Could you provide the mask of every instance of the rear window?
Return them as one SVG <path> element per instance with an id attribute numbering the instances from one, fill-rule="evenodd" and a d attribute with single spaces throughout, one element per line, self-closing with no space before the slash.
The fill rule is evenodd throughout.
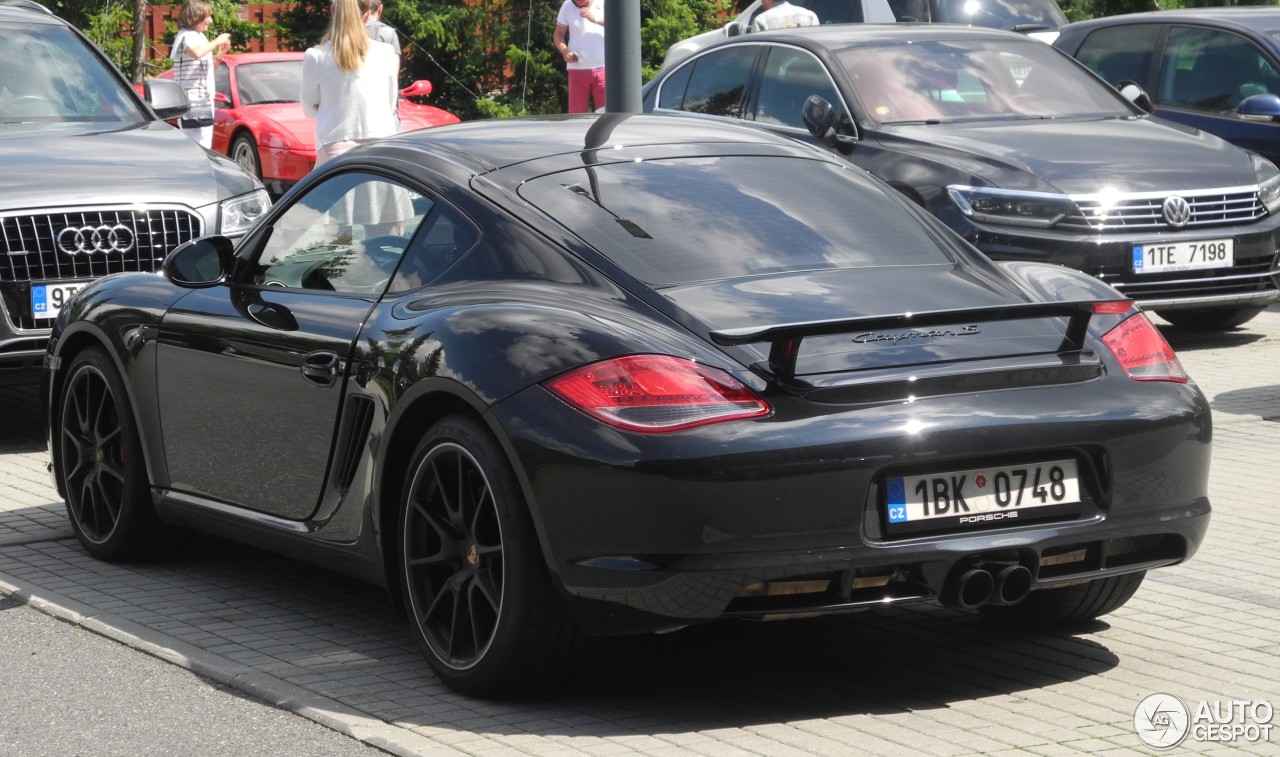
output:
<path id="1" fill-rule="evenodd" d="M 633 275 L 654 287 L 782 272 L 948 262 L 949 256 L 904 203 L 855 170 L 823 161 L 779 157 L 733 156 L 601 164 L 547 175 L 524 184 L 521 196 L 547 213 Z"/>

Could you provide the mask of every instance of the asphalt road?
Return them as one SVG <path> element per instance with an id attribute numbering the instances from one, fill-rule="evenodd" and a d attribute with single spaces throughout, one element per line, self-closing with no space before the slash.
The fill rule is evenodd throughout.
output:
<path id="1" fill-rule="evenodd" d="M 370 744 L 399 755 L 568 756 L 625 755 L 977 755 L 1156 754 L 1136 732 L 1135 719 L 1152 696 L 1170 694 L 1197 714 L 1217 713 L 1223 723 L 1199 721 L 1175 753 L 1280 755 L 1280 717 L 1280 582 L 1280 507 L 1280 306 L 1240 329 L 1219 336 L 1167 333 L 1187 368 L 1211 401 L 1214 413 L 1213 520 L 1202 550 L 1185 565 L 1152 572 L 1126 607 L 1072 633 L 1018 634 L 970 615 L 927 604 L 787 623 L 720 623 L 655 637 L 609 640 L 596 648 L 583 672 L 564 689 L 519 701 L 489 702 L 456 695 L 434 678 L 381 591 L 315 568 L 210 539 L 156 563 L 120 566 L 94 562 L 77 546 L 44 469 L 47 458 L 34 395 L 0 389 L 0 592 L 29 605 L 0 610 L 0 754 L 345 754 Z"/>
<path id="2" fill-rule="evenodd" d="M 161 660 L 0 595 L 0 753 L 12 757 L 187 755 L 206 757 L 242 757 L 246 755 L 306 755 L 342 757 L 367 757 L 386 753 L 285 710 L 275 708 Z"/>

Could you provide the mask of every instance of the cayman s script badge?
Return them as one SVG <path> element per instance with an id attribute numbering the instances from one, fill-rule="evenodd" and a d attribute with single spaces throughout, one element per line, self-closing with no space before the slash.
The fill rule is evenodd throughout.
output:
<path id="1" fill-rule="evenodd" d="M 852 339 L 853 343 L 868 344 L 889 342 L 895 345 L 905 341 L 924 341 L 949 337 L 960 337 L 974 335 L 981 333 L 977 325 L 968 325 L 956 330 L 948 329 L 914 330 L 895 332 L 866 332 L 855 335 Z"/>

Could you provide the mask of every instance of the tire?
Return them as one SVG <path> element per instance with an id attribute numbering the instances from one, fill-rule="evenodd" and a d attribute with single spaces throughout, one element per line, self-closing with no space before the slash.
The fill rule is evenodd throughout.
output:
<path id="1" fill-rule="evenodd" d="M 479 423 L 465 416 L 452 416 L 433 425 L 415 450 L 406 480 L 399 520 L 399 559 L 405 605 L 412 629 L 431 666 L 442 680 L 463 693 L 479 696 L 507 696 L 556 683 L 572 670 L 584 638 L 552 584 L 527 507 L 514 476 L 496 441 Z"/>
<path id="2" fill-rule="evenodd" d="M 151 498 L 138 430 L 124 385 L 113 363 L 101 349 L 91 348 L 82 352 L 71 362 L 59 401 L 57 438 L 61 464 L 57 472 L 65 495 L 69 519 L 81 544 L 90 555 L 107 561 L 127 561 L 151 556 L 159 543 L 160 526 Z"/>
<path id="3" fill-rule="evenodd" d="M 1155 311 L 1159 316 L 1179 329 L 1203 331 L 1225 331 L 1242 325 L 1261 313 L 1264 308 L 1244 307 L 1220 307 L 1218 308 L 1163 310 Z"/>
<path id="4" fill-rule="evenodd" d="M 1146 574 L 1145 570 L 1096 580 L 1063 588 L 1032 591 L 1021 603 L 1010 606 L 985 606 L 981 611 L 991 618 L 1021 625 L 1048 629 L 1077 626 L 1114 611 L 1122 606 L 1135 594 Z"/>
<path id="5" fill-rule="evenodd" d="M 229 157 L 246 172 L 262 180 L 262 170 L 256 142 L 251 134 L 247 132 L 242 132 L 233 139 L 229 152 Z"/>

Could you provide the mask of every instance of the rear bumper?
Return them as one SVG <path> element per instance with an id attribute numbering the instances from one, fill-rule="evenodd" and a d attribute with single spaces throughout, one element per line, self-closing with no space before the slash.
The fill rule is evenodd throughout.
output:
<path id="1" fill-rule="evenodd" d="M 975 565 L 1021 565 L 1031 572 L 1033 590 L 1177 563 L 1195 554 L 1211 517 L 1207 491 L 1211 434 L 1207 402 L 1194 386 L 1167 384 L 1157 387 L 1102 381 L 1127 391 L 1105 393 L 1096 381 L 1044 391 L 1016 390 L 984 396 L 937 397 L 907 405 L 834 408 L 826 415 L 788 420 L 781 402 L 774 417 L 657 436 L 629 435 L 583 424 L 567 406 L 535 387 L 497 406 L 500 427 L 520 430 L 506 440 L 530 501 L 548 563 L 584 625 L 595 634 L 651 631 L 731 616 L 762 618 L 857 610 L 888 603 L 937 599 L 959 571 Z M 1078 512 L 1024 525 L 980 524 L 963 531 L 898 538 L 885 533 L 885 474 L 963 469 L 976 460 L 1050 459 L 1073 455 L 1089 473 Z M 1052 408 L 1090 408 L 1090 421 Z M 590 430 L 582 439 L 565 439 L 566 428 Z M 574 449 L 602 450 L 606 453 L 579 457 Z"/>

